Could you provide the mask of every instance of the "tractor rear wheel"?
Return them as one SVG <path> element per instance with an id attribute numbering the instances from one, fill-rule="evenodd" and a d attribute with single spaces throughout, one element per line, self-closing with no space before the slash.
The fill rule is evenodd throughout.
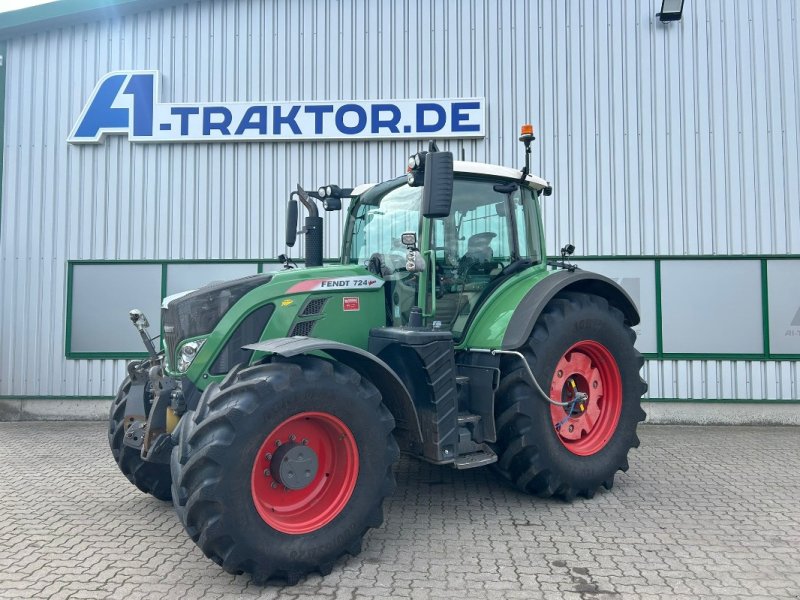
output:
<path id="1" fill-rule="evenodd" d="M 627 456 L 630 449 L 639 445 L 636 427 L 646 416 L 641 407 L 641 397 L 648 388 L 638 373 L 644 362 L 641 354 L 634 348 L 635 334 L 624 322 L 623 314 L 601 297 L 582 293 L 562 293 L 551 302 L 537 321 L 526 346 L 520 349 L 543 390 L 555 401 L 569 403 L 566 407 L 549 404 L 535 394 L 527 371 L 516 357 L 503 362 L 502 377 L 497 397 L 498 462 L 495 470 L 521 490 L 544 497 L 555 496 L 568 500 L 578 495 L 590 498 L 601 485 L 607 489 L 612 487 L 616 472 L 628 470 Z"/>
<path id="2" fill-rule="evenodd" d="M 125 414 L 128 395 L 131 385 L 130 377 L 126 377 L 122 383 L 115 399 L 110 407 L 108 438 L 112 454 L 120 470 L 138 489 L 163 501 L 171 501 L 171 478 L 169 465 L 165 464 L 152 463 L 143 461 L 139 450 L 124 445 L 123 441 L 126 429 Z"/>
<path id="3" fill-rule="evenodd" d="M 248 572 L 259 585 L 274 577 L 292 584 L 311 571 L 327 574 L 340 555 L 358 553 L 366 530 L 383 522 L 382 504 L 396 486 L 392 467 L 400 455 L 392 433 L 394 421 L 375 386 L 346 365 L 316 357 L 302 356 L 289 359 L 273 358 L 271 362 L 233 370 L 221 384 L 208 386 L 195 411 L 186 413 L 178 427 L 179 442 L 172 454 L 173 502 L 186 531 L 206 555 L 232 574 Z"/>

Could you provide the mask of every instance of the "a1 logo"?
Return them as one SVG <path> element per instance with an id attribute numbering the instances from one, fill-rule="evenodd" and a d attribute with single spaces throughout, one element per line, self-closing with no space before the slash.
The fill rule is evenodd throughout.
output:
<path id="1" fill-rule="evenodd" d="M 110 73 L 99 82 L 90 100 L 85 107 L 68 140 L 72 142 L 98 142 L 105 133 L 131 133 L 136 137 L 145 137 L 153 135 L 153 114 L 156 72 L 135 72 L 133 73 Z M 131 113 L 134 117 L 131 124 Z"/>

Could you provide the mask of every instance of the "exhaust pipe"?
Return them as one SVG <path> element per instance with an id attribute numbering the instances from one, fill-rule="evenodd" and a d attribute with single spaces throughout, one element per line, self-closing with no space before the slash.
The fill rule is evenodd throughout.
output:
<path id="1" fill-rule="evenodd" d="M 309 214 L 305 219 L 305 226 L 303 230 L 306 237 L 306 253 L 305 266 L 310 267 L 322 266 L 323 246 L 323 221 L 314 202 L 303 188 L 298 183 L 297 192 L 292 194 L 287 212 L 286 242 L 287 246 L 292 247 L 296 240 L 296 234 L 298 214 L 295 195 L 306 208 Z"/>
<path id="2" fill-rule="evenodd" d="M 306 252 L 306 258 L 305 263 L 307 267 L 313 267 L 322 266 L 323 248 L 323 218 L 318 216 L 307 216 L 305 220 Z"/>

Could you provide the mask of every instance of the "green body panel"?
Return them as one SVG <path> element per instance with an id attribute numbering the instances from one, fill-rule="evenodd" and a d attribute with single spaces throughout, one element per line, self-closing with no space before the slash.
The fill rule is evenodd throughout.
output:
<path id="1" fill-rule="evenodd" d="M 457 349 L 473 348 L 496 349 L 501 347 L 510 320 L 515 310 L 524 296 L 537 284 L 555 271 L 549 270 L 545 264 L 539 264 L 528 268 L 512 277 L 497 288 L 478 310 L 462 340 L 457 345 Z"/>
<path id="2" fill-rule="evenodd" d="M 179 373 L 169 365 L 167 371 L 170 376 L 186 377 L 200 389 L 205 389 L 211 382 L 223 380 L 224 375 L 211 375 L 209 370 L 217 356 L 240 323 L 253 311 L 267 304 L 275 304 L 275 310 L 259 340 L 286 337 L 298 321 L 317 320 L 313 333 L 313 337 L 333 340 L 366 349 L 370 328 L 386 324 L 385 297 L 382 286 L 379 282 L 373 288 L 347 289 L 332 288 L 313 290 L 291 289 L 307 287 L 309 282 L 342 277 L 362 277 L 373 280 L 373 275 L 360 265 L 334 265 L 314 268 L 300 268 L 276 272 L 272 280 L 246 293 L 222 318 L 212 332 L 199 338 L 207 338 L 186 373 Z M 321 314 L 310 317 L 300 317 L 299 314 L 307 299 L 313 296 L 329 298 Z M 344 297 L 358 299 L 358 310 L 344 311 Z M 251 361 L 256 361 L 263 355 L 255 353 Z M 187 340 L 181 340 L 179 347 Z"/>
<path id="3" fill-rule="evenodd" d="M 311 336 L 347 344 L 367 350 L 370 329 L 387 325 L 385 297 L 382 282 L 360 264 L 338 264 L 324 267 L 290 269 L 277 272 L 270 281 L 248 292 L 224 315 L 211 333 L 199 337 L 206 339 L 186 373 L 179 373 L 167 364 L 168 375 L 186 378 L 203 391 L 211 382 L 223 380 L 224 375 L 214 375 L 208 372 L 215 359 L 243 320 L 253 311 L 272 303 L 275 308 L 259 340 L 287 337 L 299 321 L 316 320 Z M 534 265 L 512 276 L 495 289 L 477 310 L 456 348 L 500 348 L 515 309 L 531 288 L 553 272 L 544 263 Z M 436 307 L 435 282 L 431 244 L 433 220 L 421 217 L 419 231 L 419 249 L 424 256 L 427 267 L 418 277 L 416 304 L 422 308 L 425 322 L 429 326 L 435 318 Z M 338 277 L 361 277 L 378 280 L 375 288 L 310 289 L 315 281 Z M 310 296 L 324 296 L 329 298 L 321 315 L 302 317 L 300 313 Z M 344 297 L 360 299 L 358 310 L 344 311 Z M 539 235 L 540 256 L 545 257 L 544 238 Z M 542 231 L 540 211 L 536 205 L 537 228 Z M 259 360 L 265 355 L 257 352 L 251 357 L 251 363 Z"/>

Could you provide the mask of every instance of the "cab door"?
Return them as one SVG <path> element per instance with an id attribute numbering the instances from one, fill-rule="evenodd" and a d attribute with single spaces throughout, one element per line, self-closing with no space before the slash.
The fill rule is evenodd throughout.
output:
<path id="1" fill-rule="evenodd" d="M 517 182 L 495 178 L 456 176 L 454 183 L 452 209 L 447 217 L 431 220 L 430 256 L 435 270 L 428 305 L 432 309 L 434 325 L 452 331 L 456 340 L 461 337 L 469 318 L 512 263 L 523 260 L 533 263 L 541 260 L 541 240 L 538 234 L 538 215 L 532 190 Z"/>

